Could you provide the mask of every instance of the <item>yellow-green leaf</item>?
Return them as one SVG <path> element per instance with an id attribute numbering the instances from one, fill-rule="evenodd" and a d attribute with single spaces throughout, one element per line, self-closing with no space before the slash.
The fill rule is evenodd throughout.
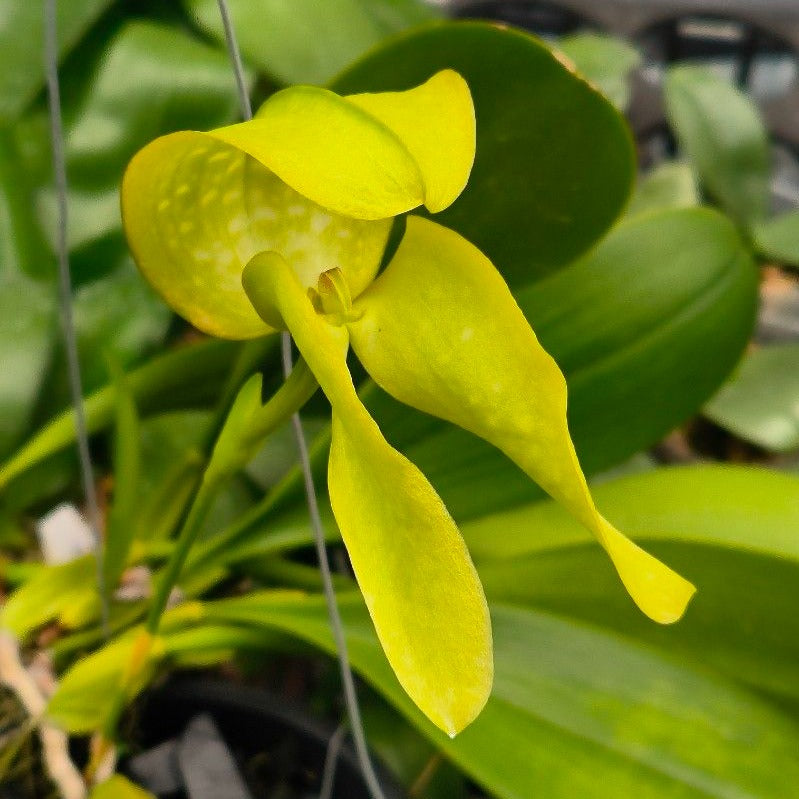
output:
<path id="1" fill-rule="evenodd" d="M 554 360 L 543 350 L 498 272 L 480 251 L 456 233 L 424 219 L 411 216 L 403 242 L 386 270 L 354 304 L 354 321 L 348 323 L 353 349 L 377 383 L 400 401 L 454 423 L 493 443 L 591 530 L 608 553 L 633 599 L 648 616 L 663 624 L 678 620 L 695 590 L 693 586 L 616 530 L 595 508 L 576 457 L 566 422 L 566 383 Z"/>
<path id="2" fill-rule="evenodd" d="M 493 674 L 490 622 L 482 589 L 462 537 L 436 492 L 418 469 L 388 444 L 356 394 L 346 365 L 347 329 L 333 326 L 316 313 L 293 270 L 278 255 L 269 253 L 255 257 L 242 276 L 247 294 L 272 325 L 279 313 L 333 406 L 333 429 L 328 481 L 332 506 L 362 591 L 386 655 L 404 689 L 431 721 L 452 736 L 477 717 L 490 692 Z"/>
<path id="3" fill-rule="evenodd" d="M 86 555 L 68 562 L 45 566 L 32 578 L 12 594 L 3 607 L 0 616 L 0 626 L 10 630 L 17 637 L 23 641 L 35 628 L 54 620 L 68 628 L 79 627 L 88 620 L 94 618 L 99 604 L 96 577 L 96 561 L 93 555 Z"/>
<path id="4" fill-rule="evenodd" d="M 426 208 L 434 213 L 444 210 L 460 195 L 466 185 L 475 158 L 475 116 L 474 107 L 467 83 L 457 72 L 447 69 L 439 72 L 419 87 L 403 92 L 390 92 L 350 95 L 346 99 L 381 121 L 397 135 L 416 161 L 423 177 Z"/>
<path id="5" fill-rule="evenodd" d="M 76 661 L 65 674 L 47 707 L 47 716 L 70 733 L 87 733 L 101 729 L 113 711 L 114 702 L 122 690 L 125 699 L 130 700 L 145 687 L 165 653 L 163 639 L 149 637 L 139 628 L 135 628 L 102 648 Z"/>

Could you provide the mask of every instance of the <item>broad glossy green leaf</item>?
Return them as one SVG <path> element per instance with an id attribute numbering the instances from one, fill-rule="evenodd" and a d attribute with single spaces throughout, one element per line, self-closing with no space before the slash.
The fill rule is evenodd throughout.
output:
<path id="1" fill-rule="evenodd" d="M 592 253 L 547 279 L 516 290 L 516 298 L 543 345 L 565 373 L 569 388 L 569 426 L 586 473 L 607 469 L 660 439 L 664 434 L 697 411 L 723 381 L 742 354 L 751 333 L 757 300 L 757 272 L 739 235 L 727 218 L 705 208 L 658 212 L 621 223 Z M 528 479 L 495 449 L 459 429 L 429 420 L 408 421 L 410 412 L 379 392 L 367 403 L 390 441 L 399 445 L 430 479 L 455 517 L 461 520 L 541 496 Z"/>
<path id="2" fill-rule="evenodd" d="M 492 610 L 497 674 L 491 699 L 475 723 L 452 741 L 437 731 L 410 705 L 385 662 L 358 598 L 342 601 L 352 665 L 451 759 L 492 794 L 503 799 L 527 799 L 534 795 L 588 799 L 628 796 L 652 798 L 785 797 L 785 787 L 799 781 L 799 727 L 768 704 L 756 699 L 721 677 L 676 664 L 672 658 L 622 637 L 552 615 L 504 605 L 494 605 Z M 332 653 L 333 647 L 323 604 L 319 598 L 273 598 L 268 594 L 206 604 L 204 615 L 212 622 L 227 621 L 271 627 L 298 635 Z"/>
<path id="3" fill-rule="evenodd" d="M 431 20 L 439 15 L 436 9 L 421 0 L 326 0 L 320 3 L 316 0 L 227 0 L 241 49 L 248 61 L 280 82 L 321 84 L 329 80 L 337 72 L 389 35 L 405 28 Z M 184 4 L 197 25 L 224 44 L 224 33 L 216 0 L 184 0 Z"/>
<path id="4" fill-rule="evenodd" d="M 17 116 L 44 85 L 43 22 L 42 3 L 29 3 L 16 0 L 5 0 L 0 17 L 0 120 L 6 120 Z M 70 0 L 57 4 L 57 24 L 59 35 L 59 57 L 66 55 L 112 0 Z"/>
<path id="5" fill-rule="evenodd" d="M 33 407 L 51 352 L 52 333 L 58 327 L 55 306 L 55 288 L 34 280 L 32 275 L 42 275 L 53 263 L 30 212 L 31 192 L 25 172 L 19 167 L 19 156 L 10 132 L 0 130 L 0 364 L 0 453 L 4 454 L 17 442 L 31 420 Z"/>
<path id="6" fill-rule="evenodd" d="M 640 177 L 625 215 L 630 217 L 646 212 L 678 208 L 693 207 L 699 205 L 699 200 L 695 177 L 689 164 L 679 161 L 665 163 L 657 167 L 649 173 Z"/>
<path id="7" fill-rule="evenodd" d="M 681 65 L 670 68 L 665 85 L 665 100 L 668 117 L 680 144 L 696 170 L 703 185 L 739 223 L 753 224 L 765 215 L 770 165 L 769 146 L 766 128 L 754 103 L 735 87 L 705 67 Z"/>
<path id="8" fill-rule="evenodd" d="M 641 56 L 637 49 L 620 38 L 589 32 L 583 32 L 561 38 L 556 46 L 575 66 L 578 72 L 590 81 L 622 112 L 627 108 L 630 98 L 630 75 L 640 64 Z"/>
<path id="9" fill-rule="evenodd" d="M 799 210 L 794 210 L 763 222 L 755 226 L 752 232 L 756 248 L 765 257 L 788 266 L 799 267 Z"/>
<path id="10" fill-rule="evenodd" d="M 397 37 L 361 60 L 334 81 L 331 88 L 342 93 L 407 89 L 424 81 L 440 69 L 452 68 L 466 79 L 473 97 L 477 120 L 477 156 L 467 188 L 450 208 L 434 217 L 439 223 L 456 230 L 484 251 L 512 285 L 552 272 L 590 247 L 608 228 L 627 200 L 634 173 L 632 144 L 626 124 L 609 102 L 563 65 L 540 40 L 519 31 L 477 22 L 434 24 Z"/>
<path id="11" fill-rule="evenodd" d="M 553 503 L 540 503 L 480 519 L 461 526 L 490 598 L 523 603 L 597 623 L 659 646 L 674 655 L 772 694 L 799 700 L 799 633 L 796 616 L 796 588 L 799 578 L 799 478 L 754 467 L 700 466 L 655 470 L 593 487 L 597 505 L 647 548 L 666 560 L 697 585 L 698 592 L 684 620 L 666 631 L 635 619 L 636 610 L 614 583 L 614 574 L 601 563 L 602 553 Z"/>
<path id="12" fill-rule="evenodd" d="M 755 350 L 748 354 L 735 374 L 710 401 L 703 410 L 705 416 L 744 439 L 768 450 L 778 452 L 788 451 L 799 447 L 799 344 L 779 344 Z"/>

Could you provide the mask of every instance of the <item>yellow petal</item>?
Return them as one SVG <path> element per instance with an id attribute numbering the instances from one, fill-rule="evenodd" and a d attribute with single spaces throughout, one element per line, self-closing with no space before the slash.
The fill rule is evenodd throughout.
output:
<path id="1" fill-rule="evenodd" d="M 352 95 L 345 98 L 379 120 L 396 133 L 418 164 L 424 181 L 426 207 L 434 213 L 444 210 L 457 198 L 466 185 L 475 158 L 475 112 L 470 92 L 465 80 L 455 71 L 447 69 L 436 74 L 423 85 L 407 91 Z"/>
<path id="2" fill-rule="evenodd" d="M 394 132 L 372 116 L 329 90 L 308 86 L 294 86 L 276 93 L 261 107 L 253 120 L 213 131 L 210 135 L 248 153 L 297 191 L 317 203 L 340 214 L 359 219 L 375 220 L 395 216 L 420 205 L 424 200 L 424 183 L 416 161 Z M 417 124 L 424 125 L 426 120 L 420 119 Z"/>
<path id="3" fill-rule="evenodd" d="M 616 530 L 596 510 L 578 462 L 566 423 L 566 383 L 554 360 L 543 350 L 498 272 L 483 254 L 459 235 L 430 221 L 411 216 L 401 245 L 385 272 L 354 302 L 355 321 L 348 325 L 353 349 L 379 386 L 401 401 L 452 422 L 493 443 L 592 531 L 610 556 L 626 588 L 643 612 L 659 623 L 672 623 L 681 617 L 695 589 L 692 585 Z"/>
<path id="4" fill-rule="evenodd" d="M 240 279 L 244 266 L 255 253 L 266 250 L 281 251 L 306 287 L 315 286 L 321 272 L 340 265 L 353 292 L 357 293 L 371 281 L 379 265 L 392 221 L 363 222 L 333 213 L 302 196 L 245 153 L 204 133 L 180 132 L 156 139 L 133 158 L 122 181 L 122 206 L 124 227 L 134 258 L 145 277 L 176 311 L 206 333 L 228 338 L 252 338 L 271 331 L 254 311 L 242 288 Z"/>
<path id="5" fill-rule="evenodd" d="M 437 494 L 419 470 L 389 445 L 356 395 L 346 364 L 348 341 L 346 328 L 332 326 L 316 313 L 292 270 L 274 252 L 256 256 L 244 271 L 243 283 L 256 308 L 264 308 L 269 319 L 277 309 L 333 407 L 333 427 L 328 479 L 332 507 L 383 649 L 403 688 L 433 723 L 453 736 L 477 716 L 489 696 L 493 675 L 490 621 L 482 588 L 461 535 Z"/>

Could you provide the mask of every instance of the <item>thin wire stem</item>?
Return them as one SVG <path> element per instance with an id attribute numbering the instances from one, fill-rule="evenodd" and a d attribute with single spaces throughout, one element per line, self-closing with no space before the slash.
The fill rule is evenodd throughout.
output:
<path id="1" fill-rule="evenodd" d="M 339 756 L 347 729 L 346 721 L 340 724 L 331 737 L 328 745 L 320 787 L 319 799 L 332 799 L 336 773 Z"/>
<path id="2" fill-rule="evenodd" d="M 224 29 L 228 52 L 232 63 L 242 117 L 247 121 L 253 118 L 251 103 L 247 87 L 242 60 L 235 33 L 226 0 L 218 0 L 218 6 Z"/>
<path id="3" fill-rule="evenodd" d="M 53 169 L 59 212 L 57 245 L 59 281 L 59 305 L 72 403 L 74 407 L 76 434 L 82 482 L 89 524 L 92 532 L 97 569 L 97 585 L 101 603 L 102 628 L 106 639 L 108 634 L 108 603 L 103 564 L 103 546 L 101 534 L 101 518 L 94 480 L 84 405 L 81 375 L 72 308 L 72 291 L 68 252 L 67 228 L 68 224 L 67 181 L 63 139 L 63 130 L 58 73 L 57 22 L 56 0 L 44 0 L 44 39 Z"/>
<path id="4" fill-rule="evenodd" d="M 298 411 L 291 419 L 302 471 L 307 501 L 329 617 L 337 650 L 345 701 L 354 743 L 364 780 L 373 799 L 386 799 L 377 778 L 368 750 L 353 675 L 351 669 L 343 624 L 337 604 L 330 566 L 325 544 L 325 537 L 311 467 L 307 443 Z M 247 120 L 252 119 L 252 110 L 247 89 L 240 53 L 226 0 L 217 0 L 225 32 L 226 41 L 234 73 L 240 101 L 242 116 Z M 293 367 L 291 333 L 284 332 L 281 337 L 281 349 L 284 378 L 288 379 Z"/>

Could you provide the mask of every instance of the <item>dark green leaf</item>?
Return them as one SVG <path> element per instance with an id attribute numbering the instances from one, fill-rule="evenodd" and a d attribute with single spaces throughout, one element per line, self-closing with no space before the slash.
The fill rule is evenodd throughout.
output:
<path id="1" fill-rule="evenodd" d="M 615 524 L 696 584 L 699 589 L 683 620 L 670 627 L 656 625 L 643 618 L 626 596 L 606 557 L 589 535 L 553 503 L 541 503 L 477 520 L 462 526 L 489 596 L 517 603 L 526 603 L 609 627 L 659 646 L 676 657 L 716 671 L 768 693 L 799 700 L 799 632 L 795 610 L 796 587 L 799 582 L 799 478 L 757 468 L 702 466 L 657 470 L 593 487 L 593 494 L 601 511 Z"/>
<path id="2" fill-rule="evenodd" d="M 466 190 L 449 210 L 435 216 L 436 221 L 458 231 L 485 252 L 513 286 L 547 274 L 582 253 L 606 231 L 628 199 L 634 172 L 631 137 L 623 119 L 607 100 L 567 69 L 542 42 L 522 32 L 481 23 L 444 23 L 423 28 L 395 39 L 357 63 L 334 82 L 333 89 L 344 93 L 407 89 L 426 80 L 439 69 L 453 68 L 466 78 L 474 99 L 477 119 L 477 148 L 475 164 Z"/>
<path id="3" fill-rule="evenodd" d="M 629 103 L 630 95 L 630 74 L 640 65 L 641 57 L 636 48 L 619 38 L 588 32 L 584 32 L 564 37 L 557 42 L 557 48 L 573 62 L 578 72 L 592 82 L 620 111 L 624 111 Z"/>
<path id="4" fill-rule="evenodd" d="M 738 370 L 704 408 L 703 413 L 714 422 L 744 439 L 768 450 L 782 452 L 799 447 L 799 343 L 769 346 L 749 353 Z"/>
<path id="5" fill-rule="evenodd" d="M 665 97 L 668 117 L 680 144 L 695 168 L 703 185 L 739 223 L 753 224 L 765 215 L 770 165 L 768 134 L 755 104 L 731 84 L 702 66 L 680 65 L 669 69 L 665 86 Z"/>
<path id="6" fill-rule="evenodd" d="M 421 0 L 327 0 L 321 3 L 316 0 L 227 0 L 242 52 L 248 61 L 280 82 L 322 84 L 329 80 L 340 70 L 389 35 L 437 17 L 439 12 Z M 224 34 L 216 0 L 184 0 L 185 5 L 197 24 L 223 44 Z"/>
<path id="7" fill-rule="evenodd" d="M 755 226 L 752 232 L 758 251 L 767 258 L 788 266 L 799 267 L 799 210 L 795 210 L 763 222 Z"/>
<path id="8" fill-rule="evenodd" d="M 496 671 L 492 697 L 480 717 L 452 741 L 425 720 L 400 688 L 380 649 L 360 599 L 342 600 L 351 659 L 355 668 L 471 777 L 483 785 L 493 796 L 522 799 L 534 796 L 604 799 L 613 796 L 702 798 L 713 797 L 785 797 L 785 787 L 799 781 L 799 728 L 766 703 L 759 701 L 723 678 L 674 663 L 672 659 L 624 638 L 548 614 L 496 604 L 492 609 Z M 206 604 L 204 615 L 212 622 L 228 621 L 289 631 L 333 653 L 334 648 L 322 600 L 266 594 Z"/>

